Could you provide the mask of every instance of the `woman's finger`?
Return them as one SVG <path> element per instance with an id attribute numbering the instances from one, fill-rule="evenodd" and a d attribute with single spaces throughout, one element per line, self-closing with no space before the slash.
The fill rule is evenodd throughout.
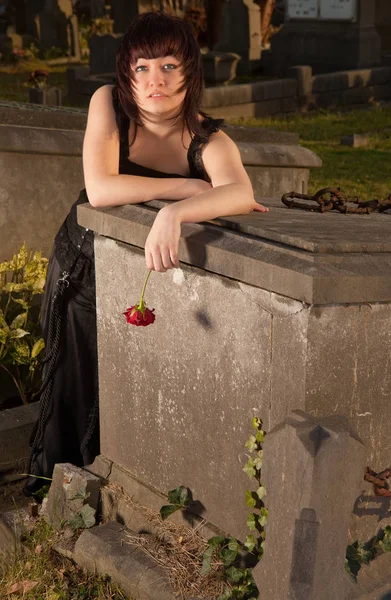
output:
<path id="1" fill-rule="evenodd" d="M 259 203 L 256 203 L 255 207 L 253 209 L 254 212 L 268 212 L 269 210 L 270 209 L 266 207 Z"/>

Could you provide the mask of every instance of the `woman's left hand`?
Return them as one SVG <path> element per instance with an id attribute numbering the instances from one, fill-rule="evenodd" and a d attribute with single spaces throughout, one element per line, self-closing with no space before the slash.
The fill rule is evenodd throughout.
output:
<path id="1" fill-rule="evenodd" d="M 146 265 L 147 269 L 164 272 L 168 269 L 179 267 L 178 250 L 179 241 L 181 233 L 181 222 L 175 209 L 175 205 L 171 204 L 166 206 L 159 211 L 146 241 L 145 248 Z"/>
<path id="2" fill-rule="evenodd" d="M 270 209 L 266 207 L 259 203 L 255 202 L 255 205 L 253 209 L 253 212 L 268 212 L 269 210 Z"/>

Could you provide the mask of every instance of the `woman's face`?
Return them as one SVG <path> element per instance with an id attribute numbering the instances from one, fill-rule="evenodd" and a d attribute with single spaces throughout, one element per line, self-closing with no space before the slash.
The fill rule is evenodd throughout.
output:
<path id="1" fill-rule="evenodd" d="M 175 56 L 167 56 L 154 59 L 148 59 L 140 58 L 135 65 L 132 66 L 133 72 L 134 95 L 138 106 L 144 113 L 149 113 L 157 116 L 161 115 L 164 116 L 168 113 L 172 114 L 176 114 L 181 106 L 186 94 L 186 90 L 178 94 L 178 90 L 183 83 L 183 74 L 180 61 Z"/>

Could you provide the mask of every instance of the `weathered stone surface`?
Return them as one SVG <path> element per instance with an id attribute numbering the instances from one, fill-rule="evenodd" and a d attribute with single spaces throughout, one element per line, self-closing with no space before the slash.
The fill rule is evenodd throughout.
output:
<path id="1" fill-rule="evenodd" d="M 116 522 L 110 522 L 103 525 L 83 532 L 76 543 L 75 547 L 74 558 L 79 565 L 86 568 L 91 572 L 107 575 L 127 593 L 133 600 L 175 600 L 175 596 L 170 586 L 166 573 L 150 556 L 134 545 L 130 544 L 129 536 L 134 533 Z"/>
<path id="2" fill-rule="evenodd" d="M 266 598 L 296 598 L 302 600 L 342 600 L 353 586 L 344 569 L 350 515 L 361 481 L 365 465 L 365 448 L 345 418 L 335 416 L 318 420 L 301 411 L 297 411 L 268 433 L 264 445 L 264 459 L 261 479 L 267 490 L 267 505 L 270 509 L 267 531 L 267 538 L 264 556 L 253 572 L 259 589 Z M 341 483 L 344 491 L 341 495 Z"/>
<path id="3" fill-rule="evenodd" d="M 142 509 L 146 507 L 158 514 L 162 506 L 167 503 L 167 496 L 151 486 L 136 480 L 128 470 L 116 464 L 112 464 L 108 481 L 110 485 L 105 485 L 101 490 L 101 508 L 104 521 L 116 520 L 131 530 L 139 532 L 144 531 L 155 532 L 155 524 L 151 522 L 150 515 Z M 216 535 L 224 535 L 223 531 L 205 520 L 200 518 L 196 511 L 198 507 L 194 505 L 194 512 L 186 512 L 178 511 L 169 518 L 176 523 L 189 527 L 196 528 L 200 535 L 207 539 Z M 90 467 L 95 470 L 95 463 L 98 470 L 102 461 L 109 462 L 101 454 L 92 466 Z"/>
<path id="4" fill-rule="evenodd" d="M 389 596 L 388 591 L 391 595 L 391 553 L 386 553 L 380 555 L 368 565 L 362 565 L 358 575 L 358 583 L 347 596 L 347 600 L 391 600 Z"/>
<path id="5" fill-rule="evenodd" d="M 99 478 L 92 474 L 80 468 L 68 463 L 59 463 L 54 466 L 53 480 L 49 492 L 48 501 L 46 511 L 46 518 L 55 529 L 61 529 L 67 523 L 81 513 L 83 507 L 88 505 L 96 511 L 98 507 L 99 493 L 101 483 Z"/>
<path id="6" fill-rule="evenodd" d="M 234 279 L 312 304 L 325 304 L 337 302 L 360 302 L 389 301 L 391 268 L 388 253 L 390 249 L 388 230 L 388 215 L 371 215 L 367 218 L 357 215 L 349 217 L 339 214 L 319 214 L 282 208 L 272 210 L 266 214 L 254 214 L 241 217 L 220 219 L 216 221 L 225 227 L 218 228 L 197 224 L 183 224 L 179 249 L 179 255 L 182 261 Z M 94 209 L 84 204 L 78 208 L 79 222 L 100 234 L 143 248 L 156 214 L 150 207 L 126 206 L 110 209 Z M 242 232 L 252 237 L 242 236 L 235 232 Z M 235 230 L 228 230 L 226 225 Z"/>
<path id="7" fill-rule="evenodd" d="M 31 519 L 28 509 L 24 508 L 22 509 L 17 509 L 0 514 L 0 559 L 2 554 L 7 554 L 12 553 L 20 549 L 21 539 L 22 536 L 26 531 Z"/>
<path id="8" fill-rule="evenodd" d="M 28 405 L 0 411 L 0 471 L 2 472 L 19 467 L 25 462 L 29 455 L 29 439 L 34 425 L 37 419 L 39 410 L 39 403 L 33 403 Z"/>

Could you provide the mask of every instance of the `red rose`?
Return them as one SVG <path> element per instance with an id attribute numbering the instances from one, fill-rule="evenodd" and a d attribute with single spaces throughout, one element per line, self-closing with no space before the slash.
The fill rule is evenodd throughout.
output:
<path id="1" fill-rule="evenodd" d="M 127 323 L 132 324 L 138 326 L 146 326 L 150 324 L 154 323 L 155 319 L 154 309 L 151 310 L 146 307 L 142 307 L 138 304 L 130 307 L 123 313 L 125 315 Z"/>

